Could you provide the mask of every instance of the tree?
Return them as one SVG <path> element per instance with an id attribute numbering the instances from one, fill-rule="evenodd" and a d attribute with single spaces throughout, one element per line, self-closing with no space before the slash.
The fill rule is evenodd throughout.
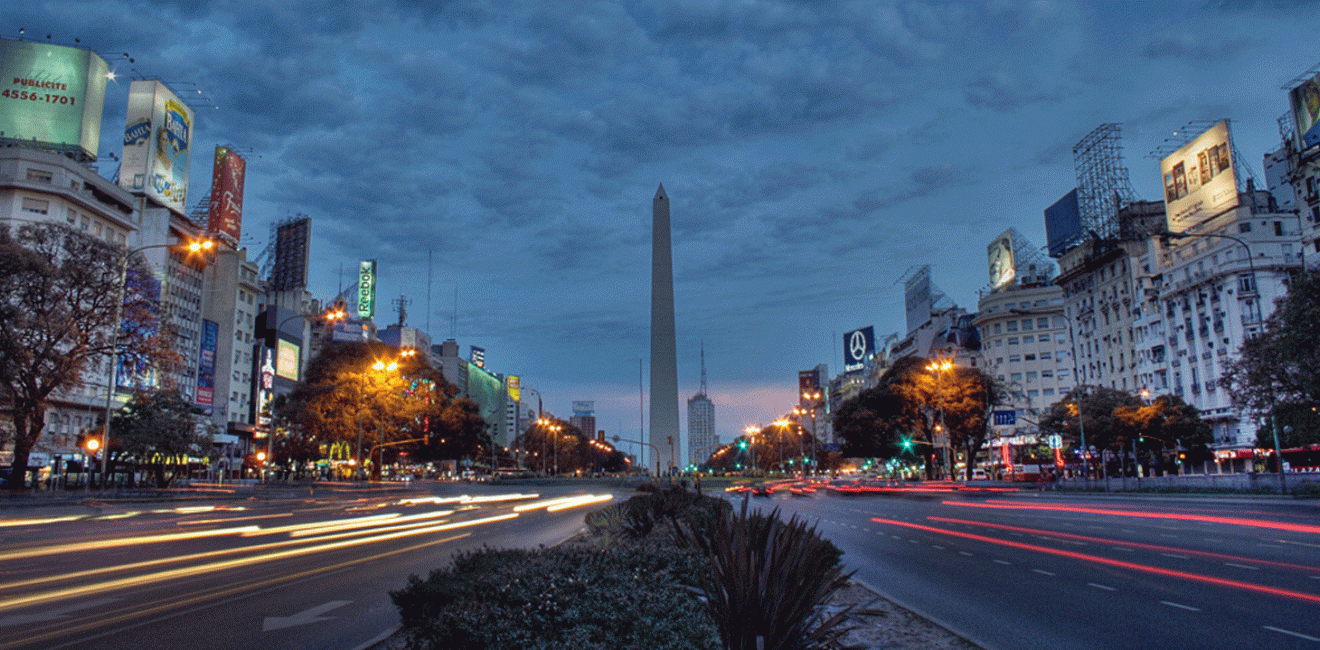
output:
<path id="1" fill-rule="evenodd" d="M 57 224 L 32 224 L 19 227 L 15 234 L 0 229 L 0 400 L 5 401 L 12 428 L 14 489 L 23 488 L 30 453 L 42 434 L 52 393 L 84 385 L 89 373 L 97 369 L 107 374 L 101 362 L 113 353 L 163 370 L 178 361 L 168 343 L 168 333 L 161 331 L 149 271 L 140 256 L 126 261 L 127 250 Z M 122 295 L 122 321 L 115 323 L 116 301 Z M 130 281 L 120 293 L 120 277 L 126 267 Z"/>
<path id="2" fill-rule="evenodd" d="M 1320 320 L 1320 269 L 1306 269 L 1293 276 L 1287 295 L 1276 302 L 1275 310 L 1265 321 L 1262 333 L 1243 342 L 1237 358 L 1228 362 L 1219 381 L 1229 392 L 1235 405 L 1249 412 L 1265 416 L 1275 411 L 1277 405 L 1288 404 L 1291 411 L 1301 411 L 1320 405 L 1320 342 L 1315 334 Z M 1296 443 L 1305 444 L 1320 442 L 1320 432 L 1313 428 L 1305 430 L 1294 429 Z M 1274 448 L 1273 435 L 1263 435 L 1264 448 Z M 1284 432 L 1281 425 L 1278 433 L 1282 437 Z"/>
<path id="3" fill-rule="evenodd" d="M 1153 460 L 1167 471 L 1176 471 L 1176 460 L 1194 463 L 1202 462 L 1210 458 L 1209 446 L 1213 441 L 1213 430 L 1200 417 L 1199 410 L 1188 404 L 1180 397 L 1172 395 L 1160 395 L 1147 404 L 1118 406 L 1114 411 L 1114 417 L 1129 440 L 1135 436 L 1139 453 Z M 1185 454 L 1185 458 L 1174 458 L 1177 453 Z"/>
<path id="4" fill-rule="evenodd" d="M 973 459 L 986 438 L 989 413 L 992 406 L 1002 400 L 1003 388 L 991 377 L 978 369 L 958 366 L 932 370 L 929 360 L 919 357 L 905 357 L 897 360 L 881 377 L 876 387 L 862 391 L 857 397 L 842 403 L 835 417 L 835 430 L 845 441 L 844 454 L 854 456 L 892 458 L 904 453 L 920 453 L 929 466 L 931 449 L 936 449 L 936 425 L 947 427 L 950 448 L 963 451 L 966 458 Z M 967 462 L 968 477 L 973 463 Z M 908 443 L 924 448 L 918 451 Z"/>
<path id="5" fill-rule="evenodd" d="M 154 471 L 156 486 L 166 488 L 174 477 L 166 471 L 171 464 L 187 466 L 187 457 L 205 456 L 210 452 L 212 444 L 212 431 L 199 417 L 204 414 L 203 410 L 184 397 L 181 392 L 171 389 L 136 391 L 122 410 L 113 417 L 110 449 L 121 451 L 121 459 L 128 459 L 136 466 L 148 466 Z"/>
<path id="6" fill-rule="evenodd" d="M 395 454 L 399 449 L 380 445 L 423 437 L 428 424 L 442 420 L 457 391 L 420 355 L 401 355 L 399 350 L 382 342 L 329 342 L 309 365 L 303 380 L 286 399 L 273 405 L 275 425 L 304 441 L 299 447 L 305 447 L 313 440 L 318 446 L 338 443 L 356 452 L 360 443 L 363 462 L 386 457 L 386 449 Z M 373 476 L 379 478 L 380 461 L 373 462 Z"/>
<path id="7" fill-rule="evenodd" d="M 1079 449 L 1081 435 L 1084 429 L 1086 445 L 1099 450 L 1108 449 L 1117 453 L 1136 431 L 1132 421 L 1115 415 L 1116 410 L 1122 407 L 1138 407 L 1142 404 L 1138 397 L 1119 390 L 1100 386 L 1092 386 L 1083 393 L 1083 387 L 1076 387 L 1048 408 L 1039 420 L 1039 428 L 1060 434 L 1067 444 Z M 1084 423 L 1079 427 L 1078 407 L 1079 395 Z"/>

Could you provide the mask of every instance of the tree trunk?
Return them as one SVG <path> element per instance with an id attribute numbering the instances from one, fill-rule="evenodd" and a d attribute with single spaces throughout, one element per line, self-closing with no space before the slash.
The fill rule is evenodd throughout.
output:
<path id="1" fill-rule="evenodd" d="M 18 491 L 25 489 L 31 451 L 44 426 L 44 408 L 39 404 L 34 404 L 20 399 L 14 401 L 12 420 L 14 427 L 14 436 L 13 440 L 14 454 L 9 485 L 10 490 Z"/>

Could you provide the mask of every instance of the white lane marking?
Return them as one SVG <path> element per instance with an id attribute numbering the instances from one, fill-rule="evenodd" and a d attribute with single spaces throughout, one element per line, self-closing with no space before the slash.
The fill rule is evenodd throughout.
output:
<path id="1" fill-rule="evenodd" d="M 920 543 L 918 540 L 914 539 L 909 539 L 908 541 L 911 543 L 915 544 L 919 544 Z"/>
<path id="2" fill-rule="evenodd" d="M 1263 626 L 1264 629 L 1280 633 L 1315 642 L 1320 642 L 1320 638 L 1272 626 Z"/>
<path id="3" fill-rule="evenodd" d="M 1188 611 L 1197 612 L 1201 611 L 1200 609 L 1195 607 L 1184 605 L 1177 603 L 1169 601 L 1160 601 L 1160 603 L 1168 606 L 1177 608 L 1182 609 Z"/>
<path id="4" fill-rule="evenodd" d="M 366 650 L 374 646 L 378 643 L 390 637 L 400 629 L 399 627 L 395 627 L 386 630 L 380 634 L 364 643 L 352 649 L 355 650 Z"/>
<path id="5" fill-rule="evenodd" d="M 264 617 L 262 631 L 264 632 L 299 626 L 322 621 L 330 620 L 336 617 L 321 615 L 351 603 L 352 601 L 337 601 L 328 602 L 302 611 L 287 617 Z"/>
<path id="6" fill-rule="evenodd" d="M 1259 546 L 1267 548 L 1282 548 L 1282 546 L 1268 544 L 1258 543 L 1257 546 Z"/>
<path id="7" fill-rule="evenodd" d="M 1115 550 L 1127 552 L 1134 552 L 1133 549 L 1128 548 L 1124 547 L 1111 547 L 1112 550 Z"/>
<path id="8" fill-rule="evenodd" d="M 932 545 L 933 548 L 939 550 L 945 550 L 945 547 L 938 545 Z M 1320 578 L 1320 575 L 1315 577 Z"/>
<path id="9" fill-rule="evenodd" d="M 901 540 L 902 538 L 898 536 L 891 535 L 892 539 L 897 540 Z"/>
<path id="10" fill-rule="evenodd" d="M 1013 536 L 1022 537 L 1024 536 L 1024 534 L 1020 532 L 1013 532 L 1012 534 Z"/>
<path id="11" fill-rule="evenodd" d="M 973 557 L 973 554 L 968 552 L 962 551 L 960 551 L 959 554 L 968 557 Z"/>
<path id="12" fill-rule="evenodd" d="M 1058 574 L 1047 571 L 1039 569 L 1033 569 L 1032 571 L 1043 575 L 1050 576 L 1054 576 Z"/>
<path id="13" fill-rule="evenodd" d="M 1091 525 L 1087 527 L 1090 529 L 1097 530 L 1105 530 L 1105 527 L 1096 525 Z M 1124 531 L 1127 532 L 1129 531 Z"/>
<path id="14" fill-rule="evenodd" d="M 1258 570 L 1259 567 L 1247 565 L 1232 563 L 1225 563 L 1226 566 L 1234 567 L 1243 569 L 1252 570 Z"/>
<path id="15" fill-rule="evenodd" d="M 1161 553 L 1162 556 L 1178 559 L 1190 559 L 1189 556 L 1182 555 L 1170 553 Z"/>
<path id="16" fill-rule="evenodd" d="M 1120 528 L 1121 532 L 1132 534 L 1135 534 L 1136 531 L 1132 529 L 1121 529 Z"/>
<path id="17" fill-rule="evenodd" d="M 1223 542 L 1223 540 L 1219 538 L 1204 538 L 1204 541 L 1210 542 L 1221 543 Z"/>
<path id="18" fill-rule="evenodd" d="M 998 564 L 1011 566 L 1010 562 L 998 559 L 995 559 L 994 562 Z"/>
<path id="19" fill-rule="evenodd" d="M 1176 538 L 1179 536 L 1172 534 L 1166 533 L 1162 533 L 1158 536 L 1163 537 L 1172 538 Z"/>
<path id="20" fill-rule="evenodd" d="M 1117 591 L 1116 588 L 1096 583 L 1086 583 L 1090 586 L 1100 589 L 1108 591 Z"/>

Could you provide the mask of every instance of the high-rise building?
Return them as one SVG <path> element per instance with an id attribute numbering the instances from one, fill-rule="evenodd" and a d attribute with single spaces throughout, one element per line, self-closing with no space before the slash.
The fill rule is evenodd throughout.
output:
<path id="1" fill-rule="evenodd" d="M 701 374 L 699 392 L 689 399 L 687 403 L 689 464 L 698 468 L 709 459 L 719 447 L 719 443 L 715 428 L 715 404 L 709 399 L 706 372 L 704 362 L 704 343 L 701 350 Z"/>
<path id="2" fill-rule="evenodd" d="M 658 473 L 674 467 L 681 459 L 678 452 L 680 441 L 677 382 L 676 337 L 670 215 L 670 201 L 661 184 L 653 200 L 653 230 L 650 346 L 651 360 L 650 387 L 650 443 L 657 456 L 649 465 Z"/>

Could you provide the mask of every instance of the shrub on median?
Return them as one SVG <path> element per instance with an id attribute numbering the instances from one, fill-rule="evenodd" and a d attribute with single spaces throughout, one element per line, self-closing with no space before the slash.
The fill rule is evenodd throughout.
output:
<path id="1" fill-rule="evenodd" d="M 479 649 L 503 650 L 581 648 L 590 650 L 622 648 L 715 650 L 720 647 L 717 630 L 690 587 L 704 566 L 704 559 L 689 550 L 653 548 L 642 554 L 620 546 L 603 548 L 580 544 L 534 550 L 484 550 L 456 554 L 452 568 L 433 571 L 425 581 L 413 575 L 406 587 L 390 594 L 400 612 L 409 649 Z"/>

